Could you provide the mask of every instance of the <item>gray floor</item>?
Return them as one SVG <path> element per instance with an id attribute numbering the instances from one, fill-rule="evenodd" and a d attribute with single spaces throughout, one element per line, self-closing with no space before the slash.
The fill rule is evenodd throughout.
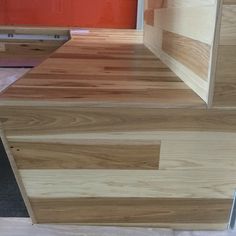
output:
<path id="1" fill-rule="evenodd" d="M 28 217 L 28 214 L 23 201 L 19 190 L 12 171 L 1 141 L 0 139 L 0 217 Z"/>

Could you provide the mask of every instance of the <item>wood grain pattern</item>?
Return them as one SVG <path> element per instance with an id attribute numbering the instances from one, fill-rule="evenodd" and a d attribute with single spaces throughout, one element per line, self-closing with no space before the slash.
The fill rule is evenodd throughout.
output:
<path id="1" fill-rule="evenodd" d="M 10 147 L 15 159 L 18 169 L 132 169 L 158 169 L 159 164 L 160 144 L 153 145 L 145 144 L 141 142 L 134 143 L 126 141 L 122 142 L 114 142 L 110 144 L 92 144 L 92 142 L 88 142 L 87 144 L 79 144 L 73 145 L 69 144 L 33 143 L 10 143 Z"/>
<path id="2" fill-rule="evenodd" d="M 39 222 L 121 225 L 133 225 L 144 226 L 151 225 L 181 228 L 196 228 L 227 227 L 236 179 L 235 171 L 236 109 L 207 109 L 205 103 L 168 67 L 177 68 L 183 78 L 189 78 L 190 85 L 195 79 L 199 94 L 207 100 L 208 81 L 201 78 L 195 70 L 202 62 L 194 63 L 197 59 L 203 61 L 201 47 L 190 53 L 195 60 L 191 65 L 183 65 L 189 58 L 184 56 L 185 62 L 176 59 L 162 49 L 162 45 L 169 43 L 164 37 L 166 33 L 172 36 L 189 38 L 199 46 L 201 42 L 172 31 L 162 33 L 163 29 L 159 27 L 152 40 L 158 49 L 164 63 L 160 60 L 143 45 L 142 33 L 130 30 L 72 30 L 70 40 L 47 59 L 15 83 L 0 96 L 0 119 L 10 160 L 19 173 L 17 177 L 22 186 L 24 196 L 34 219 Z M 197 1 L 181 0 L 165 2 L 164 8 L 175 8 L 178 2 L 184 7 L 194 9 Z M 226 65 L 221 71 L 229 75 L 226 80 L 232 81 L 231 72 Z M 148 26 L 149 31 L 146 35 L 152 35 L 154 27 Z M 214 3 L 210 0 L 205 3 L 198 1 L 203 6 Z M 186 43 L 178 42 L 187 52 Z M 211 45 L 204 45 L 210 50 Z M 207 71 L 201 66 L 200 71 Z M 170 45 L 165 49 L 170 50 Z"/>
<path id="3" fill-rule="evenodd" d="M 162 47 L 163 51 L 167 53 L 169 55 L 185 65 L 192 70 L 198 75 L 202 78 L 206 80 L 208 79 L 208 72 L 210 57 L 210 46 L 208 45 L 195 40 L 169 32 L 165 31 L 163 31 L 163 40 Z"/>
<path id="4" fill-rule="evenodd" d="M 210 111 L 198 109 L 148 109 L 142 110 L 138 108 L 86 108 L 74 106 L 68 107 L 66 106 L 56 107 L 52 109 L 52 107 L 18 107 L 20 108 L 14 107 L 1 107 L 1 117 L 0 119 L 6 132 L 7 136 L 14 135 L 31 135 L 68 134 L 75 134 L 81 132 L 102 132 L 135 131 L 194 131 L 235 132 L 236 130 L 235 110 L 228 110 L 223 112 L 219 110 L 210 110 Z"/>
<path id="5" fill-rule="evenodd" d="M 224 135 L 222 135 L 220 140 L 212 140 L 209 136 L 209 140 L 182 140 L 180 137 L 179 140 L 168 140 L 162 141 L 161 163 L 160 168 L 162 170 L 184 170 L 189 169 L 198 170 L 202 170 L 206 169 L 210 171 L 214 169 L 215 170 L 235 170 L 236 168 L 235 158 L 236 148 L 236 142 L 234 139 L 228 140 L 225 139 Z"/>
<path id="6" fill-rule="evenodd" d="M 56 198 L 103 197 L 136 197 L 159 198 L 204 198 L 209 199 L 213 198 L 222 199 L 233 199 L 236 177 L 234 170 L 193 170 L 191 169 L 183 170 L 99 170 L 19 170 L 24 183 L 27 193 L 30 198 Z"/>
<path id="7" fill-rule="evenodd" d="M 216 72 L 214 84 L 214 92 L 212 96 L 213 98 L 213 107 L 222 108 L 227 108 L 236 109 L 236 79 L 235 81 L 236 75 L 236 62 L 235 58 L 236 52 L 236 33 L 235 29 L 236 25 L 236 12 L 235 1 L 224 1 L 224 5 L 222 7 L 222 19 L 219 23 L 221 28 L 219 38 L 220 36 L 220 40 L 218 50 L 218 56 L 216 66 Z"/>
<path id="8" fill-rule="evenodd" d="M 162 62 L 155 57 L 142 43 L 142 34 L 136 31 L 106 30 L 92 30 L 87 33 L 80 33 L 80 31 L 72 31 L 72 39 L 55 52 L 52 56 L 28 73 L 26 77 L 21 78 L 19 82 L 10 87 L 1 97 L 5 99 L 52 100 L 61 99 L 69 101 L 73 100 L 79 102 L 92 102 L 101 103 L 108 102 L 111 104 L 124 103 L 130 103 L 145 106 L 151 103 L 158 107 L 162 106 L 175 107 L 204 106 L 204 102 L 187 86 Z"/>
<path id="9" fill-rule="evenodd" d="M 162 8 L 156 9 L 153 17 L 155 21 L 151 24 L 144 24 L 144 44 L 174 72 L 207 103 L 210 103 L 209 92 L 211 74 L 211 70 L 214 60 L 212 48 L 214 44 L 215 33 L 216 12 L 218 8 L 217 0 L 207 1 L 171 0 L 163 1 Z M 148 10 L 147 1 L 146 2 L 146 10 Z"/>
<path id="10" fill-rule="evenodd" d="M 111 224 L 128 223 L 132 224 L 149 223 L 174 223 L 178 224 L 185 223 L 201 223 L 203 220 L 207 223 L 226 223 L 225 219 L 227 219 L 229 210 L 231 206 L 232 200 L 224 199 L 208 199 L 178 199 L 132 198 L 69 198 L 65 199 L 59 198 L 53 199 L 43 199 L 31 198 L 30 200 L 37 215 L 37 218 L 40 223 L 75 223 L 106 224 Z"/>

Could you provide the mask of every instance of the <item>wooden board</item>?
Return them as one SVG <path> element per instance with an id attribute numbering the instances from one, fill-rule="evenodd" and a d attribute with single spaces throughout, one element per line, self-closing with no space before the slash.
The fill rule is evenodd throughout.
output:
<path id="1" fill-rule="evenodd" d="M 213 99 L 213 107 L 224 108 L 236 108 L 236 62 L 235 58 L 236 52 L 236 1 L 224 1 L 224 5 L 222 7 L 222 18 L 219 23 L 220 25 L 218 55 L 218 59 L 216 63 L 216 76 L 214 86 L 214 90 L 212 95 Z"/>
<path id="2" fill-rule="evenodd" d="M 17 167 L 21 169 L 96 169 L 152 169 L 157 170 L 159 165 L 160 147 L 156 141 L 156 145 L 149 145 L 148 142 L 136 142 L 124 141 L 109 143 L 104 140 L 99 144 L 98 142 L 94 144 L 90 141 L 88 143 L 72 145 L 70 144 L 34 143 L 16 143 L 12 142 L 10 147 L 16 161 Z"/>
<path id="3" fill-rule="evenodd" d="M 236 127 L 236 110 L 207 109 L 205 103 L 167 66 L 169 62 L 177 68 L 187 68 L 187 63 L 179 62 L 165 52 L 166 64 L 161 61 L 143 45 L 142 33 L 134 31 L 114 30 L 75 30 L 71 31 L 72 39 L 60 48 L 41 64 L 25 75 L 0 95 L 0 119 L 3 139 L 29 211 L 34 222 L 39 223 L 69 223 L 107 225 L 150 226 L 196 229 L 209 229 L 227 227 L 236 183 L 235 167 Z M 198 67 L 191 64 L 187 74 L 204 82 L 202 92 L 208 86 L 206 81 L 192 71 Z M 201 74 L 206 73 L 201 53 L 191 54 L 199 62 Z M 169 54 L 175 54 L 169 42 L 161 40 Z M 175 7 L 175 1 L 169 1 L 163 7 Z M 168 30 L 167 36 L 177 34 Z M 190 1 L 183 2 L 189 7 Z"/>
<path id="4" fill-rule="evenodd" d="M 46 60 L 30 72 L 7 90 L 1 97 L 5 99 L 55 100 L 58 99 L 68 101 L 101 103 L 108 102 L 111 104 L 124 103 L 126 104 L 131 103 L 140 106 L 145 106 L 149 104 L 158 107 L 166 106 L 171 107 L 200 107 L 204 106 L 204 102 L 187 86 L 162 62 L 155 57 L 142 43 L 142 33 L 130 30 L 125 33 L 119 30 L 113 31 L 101 30 L 102 37 L 99 35 L 99 31 L 94 30 L 90 31 L 74 31 L 72 33 L 72 39 L 64 45 Z M 65 84 L 65 77 L 68 79 Z"/>
<path id="5" fill-rule="evenodd" d="M 144 26 L 144 44 L 159 58 L 170 68 L 192 89 L 207 103 L 209 103 L 209 91 L 211 75 L 210 71 L 213 63 L 212 49 L 214 44 L 216 15 L 218 5 L 216 0 L 204 1 L 173 0 L 157 1 L 160 4 L 151 8 L 148 5 L 150 0 L 146 0 L 145 7 L 146 24 Z"/>

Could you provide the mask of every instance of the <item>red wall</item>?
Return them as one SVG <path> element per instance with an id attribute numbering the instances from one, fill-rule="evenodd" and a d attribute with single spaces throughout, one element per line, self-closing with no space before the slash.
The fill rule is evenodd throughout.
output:
<path id="1" fill-rule="evenodd" d="M 87 27 L 122 28 L 135 28 L 136 24 L 137 0 L 0 0 L 0 25 L 24 25 L 47 26 L 70 26 Z"/>

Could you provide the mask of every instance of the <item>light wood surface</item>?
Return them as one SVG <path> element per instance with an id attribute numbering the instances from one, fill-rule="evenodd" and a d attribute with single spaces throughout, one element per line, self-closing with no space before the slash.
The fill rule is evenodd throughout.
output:
<path id="1" fill-rule="evenodd" d="M 217 1 L 205 1 L 171 0 L 157 1 L 160 5 L 150 5 L 149 0 L 145 0 L 145 16 L 146 22 L 144 26 L 144 44 L 159 58 L 167 65 L 189 86 L 207 103 L 209 103 L 209 90 L 211 74 L 210 72 L 212 63 L 212 49 L 214 42 L 217 6 Z"/>
<path id="2" fill-rule="evenodd" d="M 71 32 L 73 38 L 37 67 L 32 70 L 25 76 L 7 90 L 1 97 L 5 99 L 52 100 L 60 99 L 65 101 L 90 102 L 126 103 L 137 104 L 143 106 L 150 104 L 154 104 L 158 107 L 166 106 L 171 107 L 190 107 L 194 106 L 199 107 L 204 106 L 204 102 L 186 85 L 162 62 L 155 57 L 142 43 L 142 33 L 130 30 L 126 31 L 116 30 L 105 30 L 77 31 L 75 30 Z"/>
<path id="3" fill-rule="evenodd" d="M 157 41 L 165 46 L 165 51 L 161 49 L 162 62 L 143 45 L 143 33 L 130 30 L 102 30 L 71 30 L 71 39 L 41 64 L 28 73 L 3 92 L 0 98 L 0 119 L 9 156 L 13 164 L 26 201 L 36 223 L 69 223 L 138 226 L 152 225 L 169 227 L 198 229 L 225 228 L 228 222 L 236 183 L 235 167 L 236 127 L 236 110 L 207 109 L 206 104 L 173 72 L 173 68 L 181 69 L 181 74 L 186 78 L 191 74 L 191 82 L 196 79 L 196 84 L 201 87 L 201 95 L 208 87 L 208 82 L 202 75 L 207 73 L 204 59 L 211 46 L 206 44 L 205 40 L 197 42 L 191 37 L 167 30 Z M 178 41 L 181 46 L 184 36 L 191 46 L 205 45 L 203 52 L 201 47 L 192 51 L 189 57 L 176 53 L 171 44 L 176 41 L 176 37 L 182 37 Z M 176 8 L 176 4 L 182 3 L 185 9 L 195 7 L 198 2 L 182 1 L 167 1 L 161 10 Z M 202 7 L 212 7 L 213 2 L 209 0 L 208 5 L 201 1 Z M 144 34 L 152 34 L 152 26 L 148 25 L 149 33 L 145 30 Z M 197 59 L 200 73 L 196 74 Z M 162 36 L 167 36 L 168 40 L 162 41 Z M 191 65 L 186 62 L 193 57 Z M 152 0 L 151 5 L 158 3 Z"/>
<path id="4" fill-rule="evenodd" d="M 236 1 L 224 1 L 224 5 L 222 7 L 222 18 L 220 22 L 220 38 L 218 52 L 218 59 L 216 65 L 216 75 L 214 87 L 213 100 L 213 107 L 222 108 L 231 108 L 235 109 L 236 105 L 236 60 Z"/>

